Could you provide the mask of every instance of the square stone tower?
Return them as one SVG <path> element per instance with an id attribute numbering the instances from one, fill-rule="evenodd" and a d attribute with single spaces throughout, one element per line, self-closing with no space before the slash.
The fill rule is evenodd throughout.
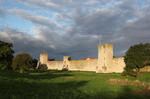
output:
<path id="1" fill-rule="evenodd" d="M 113 63 L 113 44 L 107 44 L 103 45 L 98 45 L 98 59 L 97 68 L 96 72 L 99 73 L 100 72 L 105 73 L 109 72 L 109 68 Z"/>
<path id="2" fill-rule="evenodd" d="M 43 64 L 47 64 L 48 58 L 48 53 L 41 53 L 40 56 L 40 63 Z"/>

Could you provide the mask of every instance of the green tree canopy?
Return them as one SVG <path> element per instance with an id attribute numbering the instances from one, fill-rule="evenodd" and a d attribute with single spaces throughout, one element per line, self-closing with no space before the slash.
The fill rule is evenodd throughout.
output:
<path id="1" fill-rule="evenodd" d="M 33 59 L 32 61 L 32 65 L 34 69 L 36 69 L 38 61 L 37 59 Z"/>
<path id="2" fill-rule="evenodd" d="M 22 72 L 23 74 L 24 70 L 27 70 L 31 68 L 32 68 L 32 60 L 31 56 L 27 53 L 21 53 L 19 54 L 14 57 L 12 66 L 13 70 L 16 70 L 19 69 L 21 74 Z"/>
<path id="3" fill-rule="evenodd" d="M 13 56 L 14 51 L 12 49 L 13 46 L 12 43 L 8 43 L 6 42 L 0 41 L 0 69 L 4 70 L 5 69 L 10 69 L 11 67 Z"/>
<path id="4" fill-rule="evenodd" d="M 138 44 L 130 47 L 126 53 L 125 60 L 126 65 L 125 70 L 126 71 L 128 72 L 135 71 L 138 73 L 140 69 L 141 68 L 149 64 L 150 64 L 150 44 L 146 43 L 147 44 L 141 44 L 143 43 L 139 44 Z"/>

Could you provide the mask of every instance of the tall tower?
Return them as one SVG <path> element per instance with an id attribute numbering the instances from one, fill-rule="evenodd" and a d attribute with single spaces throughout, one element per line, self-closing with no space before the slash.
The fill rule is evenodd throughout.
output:
<path id="1" fill-rule="evenodd" d="M 48 53 L 41 53 L 40 56 L 40 60 L 41 64 L 47 64 L 48 58 Z"/>
<path id="2" fill-rule="evenodd" d="M 112 65 L 113 55 L 113 45 L 111 44 L 106 44 L 104 45 L 98 45 L 98 63 L 96 72 L 108 72 L 109 71 L 109 67 Z"/>

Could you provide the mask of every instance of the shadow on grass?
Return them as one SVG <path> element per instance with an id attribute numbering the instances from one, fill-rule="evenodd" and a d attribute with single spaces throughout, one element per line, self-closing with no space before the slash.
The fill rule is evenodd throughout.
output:
<path id="1" fill-rule="evenodd" d="M 79 90 L 77 89 L 87 83 L 87 81 L 73 82 L 74 81 L 62 83 L 32 83 L 18 82 L 14 81 L 12 82 L 6 82 L 4 83 L 0 82 L 1 89 L 0 92 L 0 99 L 61 99 L 77 99 L 86 98 L 87 96 L 87 95 L 83 93 Z"/>
<path id="2" fill-rule="evenodd" d="M 109 91 L 109 88 L 106 92 L 106 90 L 104 91 L 102 90 L 94 95 L 88 95 L 90 94 L 87 95 L 86 93 L 87 98 L 85 99 L 150 99 L 150 93 L 144 93 L 140 91 L 137 91 L 135 94 L 135 90 L 134 92 L 129 86 L 124 86 L 122 90 L 121 91 L 117 93 L 117 95 L 115 95 L 116 93 L 113 91 Z"/>
<path id="3" fill-rule="evenodd" d="M 97 95 L 88 94 L 80 90 L 79 88 L 83 86 L 89 82 L 85 81 L 76 82 L 70 81 L 72 82 L 58 83 L 34 83 L 16 82 L 12 82 L 2 83 L 0 82 L 1 87 L 0 94 L 0 99 L 149 99 L 149 96 L 145 96 L 142 94 L 133 94 L 130 88 L 126 87 L 120 92 L 122 93 L 118 93 L 118 95 L 119 96 L 115 97 L 113 95 L 114 92 L 108 91 L 102 91 L 96 94 Z"/>
<path id="4" fill-rule="evenodd" d="M 130 90 L 132 89 L 128 86 L 124 86 L 122 90 L 119 94 L 117 98 L 115 99 L 150 99 L 150 93 L 144 92 L 144 90 Z M 148 91 L 148 90 L 147 89 L 147 91 Z"/>
<path id="5" fill-rule="evenodd" d="M 71 81 L 59 82 L 44 81 L 45 82 L 38 80 L 41 79 L 49 79 L 58 77 L 69 76 L 74 76 L 66 73 L 68 72 L 55 71 L 39 72 L 40 73 L 36 75 L 31 75 L 28 73 L 22 74 L 9 71 L 1 71 L 0 73 L 0 77 L 3 77 L 7 79 L 0 79 L 0 99 L 150 99 L 150 93 L 146 94 L 139 91 L 136 92 L 131 89 L 130 87 L 126 86 L 122 87 L 122 90 L 117 93 L 117 95 L 115 95 L 116 93 L 115 91 L 108 89 L 103 90 L 103 89 L 99 92 L 95 92 L 95 94 L 92 94 L 88 91 L 90 91 L 90 89 L 84 90 L 80 87 L 88 87 L 87 84 L 90 81 L 79 81 L 75 80 Z M 34 82 L 27 81 L 29 82 L 27 82 L 23 80 L 12 80 L 16 78 L 25 78 L 37 80 Z M 10 78 L 11 80 L 11 81 L 9 80 Z"/>
<path id="6" fill-rule="evenodd" d="M 35 80 L 46 79 L 50 79 L 59 77 L 72 76 L 74 76 L 68 73 L 68 75 L 66 70 L 66 72 L 58 71 L 43 71 L 29 72 L 21 74 L 21 73 L 10 71 L 0 71 L 0 79 L 1 77 L 9 80 L 14 79 L 12 80 L 20 78 L 21 79 L 27 79 L 31 80 L 29 79 Z"/>

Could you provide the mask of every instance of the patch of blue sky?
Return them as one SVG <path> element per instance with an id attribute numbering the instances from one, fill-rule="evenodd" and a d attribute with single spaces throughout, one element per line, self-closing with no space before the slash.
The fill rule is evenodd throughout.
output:
<path id="1" fill-rule="evenodd" d="M 73 22 L 69 22 L 61 21 L 60 24 L 65 26 L 66 28 L 70 28 L 72 26 Z"/>
<path id="2" fill-rule="evenodd" d="M 115 10 L 115 3 L 122 1 L 120 0 L 110 0 L 107 2 L 99 2 L 98 8 L 106 8 L 111 10 Z"/>
<path id="3" fill-rule="evenodd" d="M 1 20 L 0 21 L 0 28 L 2 28 L 6 26 L 4 24 L 6 23 Z"/>
<path id="4" fill-rule="evenodd" d="M 12 8 L 13 4 L 13 3 L 7 1 L 7 0 L 2 2 L 1 1 L 1 5 L 3 9 L 8 9 Z"/>
<path id="5" fill-rule="evenodd" d="M 137 1 L 139 8 L 143 9 L 144 5 L 147 5 L 145 4 L 150 3 L 148 1 L 150 0 L 137 0 Z"/>
<path id="6" fill-rule="evenodd" d="M 15 9 L 21 9 L 34 12 L 38 14 L 36 15 L 39 15 L 47 17 L 52 19 L 55 12 L 56 14 L 57 10 L 56 12 L 55 9 L 46 10 L 38 8 L 33 8 L 28 6 L 22 5 L 24 4 L 13 2 L 14 1 L 9 1 L 5 0 L 7 1 L 2 2 L 2 5 L 5 10 L 17 8 Z"/>
<path id="7" fill-rule="evenodd" d="M 29 7 L 19 4 L 15 7 L 18 9 L 22 9 L 30 11 L 35 11 L 39 9 L 37 8 L 33 8 Z"/>
<path id="8" fill-rule="evenodd" d="M 66 9 L 64 10 L 68 13 L 72 12 L 72 9 Z"/>
<path id="9" fill-rule="evenodd" d="M 40 9 L 37 13 L 38 17 L 39 15 L 42 16 L 52 19 L 54 15 L 55 12 L 51 11 L 52 12 L 45 12 L 41 10 Z"/>
<path id="10" fill-rule="evenodd" d="M 13 28 L 17 28 L 17 29 L 25 31 L 26 33 L 33 34 L 29 32 L 32 27 L 32 24 L 31 23 L 17 17 L 9 15 L 7 15 L 5 19 L 6 21 L 5 20 L 6 25 L 11 26 Z"/>
<path id="11" fill-rule="evenodd" d="M 135 20 L 139 17 L 137 16 L 131 16 L 133 17 L 128 17 L 128 20 Z"/>
<path id="12" fill-rule="evenodd" d="M 25 6 L 19 3 L 9 1 L 8 3 L 8 1 L 4 1 L 2 4 L 2 5 L 5 10 L 12 9 L 22 9 L 26 10 L 33 11 L 37 10 L 37 8 L 33 8 Z"/>

